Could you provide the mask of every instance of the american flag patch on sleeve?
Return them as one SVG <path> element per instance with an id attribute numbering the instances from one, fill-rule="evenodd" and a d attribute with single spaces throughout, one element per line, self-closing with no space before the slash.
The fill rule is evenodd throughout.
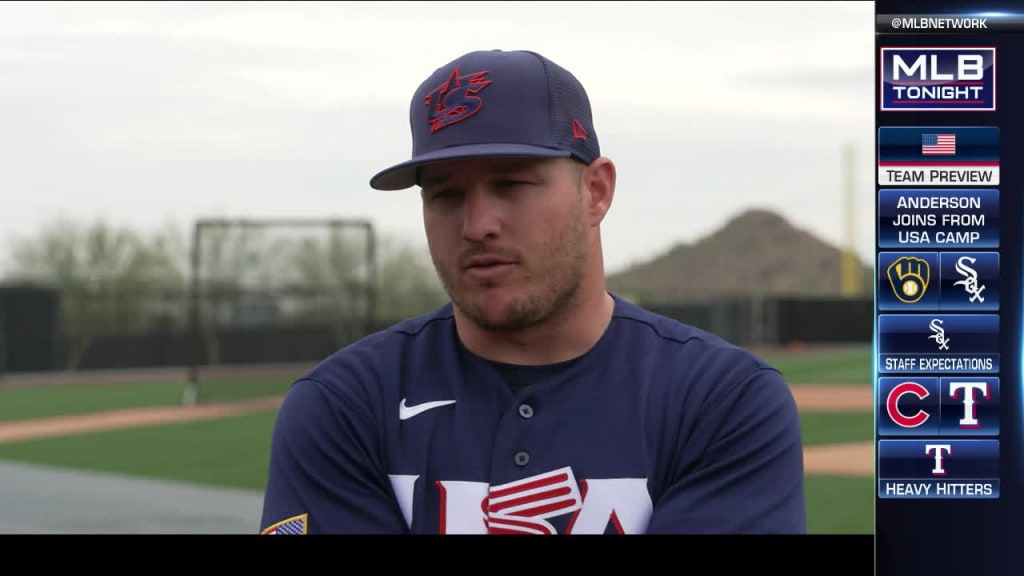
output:
<path id="1" fill-rule="evenodd" d="M 307 533 L 307 520 L 308 514 L 304 513 L 303 514 L 291 517 L 276 523 L 264 529 L 261 533 L 263 535 L 303 535 Z"/>

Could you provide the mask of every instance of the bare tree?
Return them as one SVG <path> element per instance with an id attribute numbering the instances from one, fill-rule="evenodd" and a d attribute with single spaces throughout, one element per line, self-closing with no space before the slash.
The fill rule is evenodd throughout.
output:
<path id="1" fill-rule="evenodd" d="M 296 306 L 298 316 L 321 321 L 330 321 L 340 343 L 352 339 L 362 327 L 360 320 L 366 318 L 397 319 L 425 312 L 443 303 L 446 297 L 425 250 L 395 236 L 376 238 L 376 267 L 367 258 L 364 238 L 349 234 L 343 229 L 336 229 L 328 236 L 303 238 L 276 252 L 283 258 L 279 266 L 291 293 L 304 296 L 302 304 Z M 372 289 L 375 296 L 371 302 L 369 295 Z"/>
<path id="2" fill-rule="evenodd" d="M 199 232 L 193 239 L 193 250 L 198 250 L 198 269 L 193 271 L 197 276 L 196 310 L 199 330 L 209 363 L 218 365 L 221 361 L 220 345 L 218 333 L 219 327 L 238 322 L 238 312 L 247 292 L 256 288 L 260 279 L 269 275 L 279 248 L 267 242 L 264 228 L 252 226 L 241 226 L 230 223 L 212 223 L 201 224 Z"/>
<path id="3" fill-rule="evenodd" d="M 180 270 L 175 269 L 168 254 L 159 246 L 148 242 L 132 230 L 113 226 L 101 220 L 87 226 L 61 219 L 46 226 L 36 236 L 15 241 L 11 251 L 12 269 L 9 275 L 14 282 L 43 285 L 60 290 L 63 328 L 71 346 L 65 368 L 77 369 L 94 338 L 103 333 L 139 331 L 147 329 L 153 317 L 148 313 L 161 286 L 172 281 L 181 281 Z"/>
<path id="4" fill-rule="evenodd" d="M 370 292 L 373 288 L 373 267 L 367 256 L 366 242 L 370 240 L 361 233 L 357 235 L 344 227 L 330 228 L 328 235 L 297 238 L 278 253 L 283 256 L 280 268 L 287 293 L 298 298 L 290 311 L 295 316 L 330 324 L 337 344 L 342 345 L 358 336 L 370 314 Z"/>
<path id="5" fill-rule="evenodd" d="M 446 302 L 447 296 L 433 266 L 427 249 L 396 237 L 384 237 L 379 245 L 377 316 L 384 319 L 398 319 L 424 313 Z"/>
<path id="6" fill-rule="evenodd" d="M 54 287 L 61 292 L 61 312 L 64 332 L 70 346 L 66 368 L 78 368 L 96 336 L 161 329 L 182 329 L 188 325 L 188 300 L 192 250 L 198 248 L 200 254 L 196 300 L 200 334 L 208 363 L 221 363 L 219 332 L 224 325 L 244 323 L 247 304 L 256 300 L 272 307 L 278 322 L 330 322 L 339 343 L 351 340 L 365 328 L 364 319 L 396 320 L 428 311 L 447 300 L 426 249 L 392 235 L 376 239 L 376 263 L 367 259 L 367 238 L 342 228 L 326 234 L 290 233 L 269 230 L 262 226 L 209 225 L 189 243 L 188 236 L 172 224 L 152 232 L 148 238 L 131 229 L 115 227 L 103 221 L 87 224 L 61 220 L 44 227 L 38 234 L 11 243 L 9 281 Z"/>

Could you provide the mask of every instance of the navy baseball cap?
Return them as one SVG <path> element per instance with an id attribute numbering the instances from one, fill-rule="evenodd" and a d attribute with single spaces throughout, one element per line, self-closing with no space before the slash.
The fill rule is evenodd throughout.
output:
<path id="1" fill-rule="evenodd" d="M 418 168 L 426 164 L 448 160 L 490 157 L 529 157 L 544 158 L 575 157 L 588 165 L 600 156 L 598 138 L 593 126 L 589 100 L 581 83 L 567 70 L 541 55 L 530 51 L 487 50 L 470 52 L 439 68 L 418 87 L 410 106 L 410 120 L 412 135 L 412 158 L 383 170 L 371 178 L 370 187 L 380 190 L 401 190 L 417 185 Z"/>

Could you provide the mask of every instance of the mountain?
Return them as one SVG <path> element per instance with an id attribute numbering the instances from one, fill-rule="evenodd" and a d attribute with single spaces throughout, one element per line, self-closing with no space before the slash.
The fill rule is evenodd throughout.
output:
<path id="1" fill-rule="evenodd" d="M 806 231 L 796 228 L 780 215 L 767 210 L 751 209 L 736 215 L 720 229 L 692 244 L 679 244 L 658 257 L 634 265 L 607 277 L 608 290 L 625 297 L 644 302 L 665 302 L 698 301 L 712 298 L 756 295 L 777 296 L 829 297 L 841 296 L 841 250 Z M 873 268 L 859 261 L 861 294 L 868 297 L 872 294 Z"/>

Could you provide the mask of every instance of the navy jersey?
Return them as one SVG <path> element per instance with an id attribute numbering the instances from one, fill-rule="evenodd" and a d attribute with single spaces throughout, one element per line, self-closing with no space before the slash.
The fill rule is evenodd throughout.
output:
<path id="1" fill-rule="evenodd" d="M 265 533 L 356 533 L 360 534 L 437 533 L 633 534 L 650 533 L 804 533 L 806 529 L 800 425 L 794 398 L 780 373 L 753 354 L 713 335 L 617 299 L 609 327 L 588 354 L 533 378 L 533 382 L 516 389 L 508 384 L 508 369 L 470 353 L 458 342 L 451 304 L 369 336 L 333 354 L 293 384 L 281 406 L 274 429 L 261 529 Z"/>

